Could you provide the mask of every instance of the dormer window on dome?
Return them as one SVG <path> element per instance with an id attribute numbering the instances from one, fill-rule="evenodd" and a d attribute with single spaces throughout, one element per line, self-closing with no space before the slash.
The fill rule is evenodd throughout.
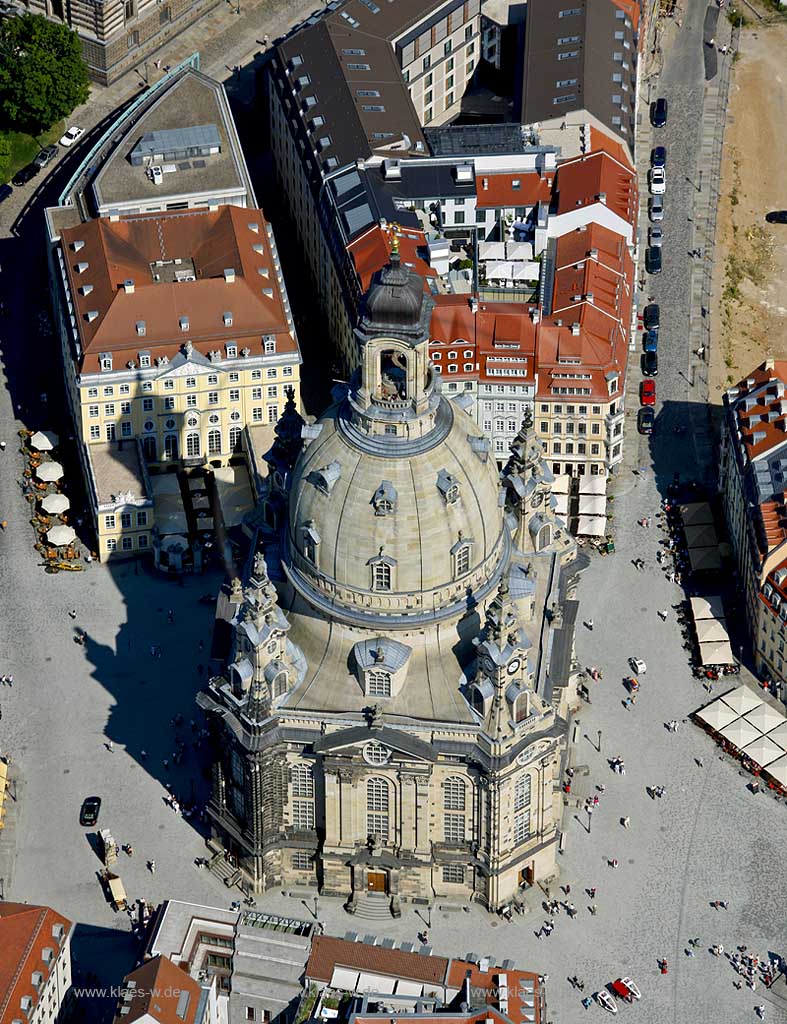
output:
<path id="1" fill-rule="evenodd" d="M 441 469 L 438 474 L 436 484 L 438 489 L 443 496 L 447 505 L 455 504 L 459 499 L 460 494 L 458 481 L 456 477 L 445 469 Z"/>
<path id="2" fill-rule="evenodd" d="M 458 579 L 467 574 L 470 570 L 471 564 L 473 539 L 464 537 L 463 533 L 460 529 L 458 539 L 451 549 L 452 562 L 453 566 L 453 578 Z"/>
<path id="3" fill-rule="evenodd" d="M 397 560 L 383 554 L 384 549 L 381 547 L 377 556 L 368 560 L 367 564 L 370 568 L 371 576 L 370 586 L 373 591 L 382 592 L 389 592 L 393 590 L 394 574 L 397 564 Z"/>
<path id="4" fill-rule="evenodd" d="M 333 461 L 328 466 L 310 473 L 308 479 L 317 489 L 328 495 L 331 493 L 335 485 L 341 477 L 341 464 L 337 461 Z"/>
<path id="5" fill-rule="evenodd" d="M 384 516 L 393 514 L 396 510 L 398 495 L 396 490 L 390 481 L 383 480 L 375 492 L 372 501 L 376 516 Z"/>
<path id="6" fill-rule="evenodd" d="M 311 562 L 316 565 L 318 549 L 321 542 L 321 538 L 314 526 L 313 520 L 309 520 L 302 526 L 302 540 L 304 556 Z"/>

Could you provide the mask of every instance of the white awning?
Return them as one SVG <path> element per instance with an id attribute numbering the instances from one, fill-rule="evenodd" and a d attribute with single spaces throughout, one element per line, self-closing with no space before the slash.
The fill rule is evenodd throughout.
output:
<path id="1" fill-rule="evenodd" d="M 725 615 L 721 596 L 717 595 L 703 597 L 692 597 L 690 600 L 692 613 L 695 620 L 710 618 L 724 618 Z"/>
<path id="2" fill-rule="evenodd" d="M 769 731 L 768 733 L 768 737 L 782 746 L 787 750 L 787 720 L 784 723 Z"/>
<path id="3" fill-rule="evenodd" d="M 780 784 L 787 787 L 787 754 L 769 764 L 765 769 L 768 775 L 772 776 Z"/>
<path id="4" fill-rule="evenodd" d="M 402 979 L 397 980 L 395 992 L 398 995 L 420 997 L 423 993 L 423 984 L 413 981 Z"/>
<path id="5" fill-rule="evenodd" d="M 50 431 L 38 431 L 31 436 L 29 441 L 30 447 L 40 451 L 49 451 L 58 445 L 59 441 L 58 435 Z"/>
<path id="6" fill-rule="evenodd" d="M 685 526 L 713 523 L 713 517 L 710 505 L 706 502 L 697 502 L 680 505 L 680 511 L 682 520 Z"/>
<path id="7" fill-rule="evenodd" d="M 697 571 L 713 571 L 721 568 L 721 558 L 717 545 L 699 548 L 696 547 L 688 549 L 689 558 L 692 570 Z"/>
<path id="8" fill-rule="evenodd" d="M 38 479 L 47 482 L 53 482 L 61 479 L 64 474 L 63 468 L 61 464 L 54 461 L 42 463 L 36 470 L 36 475 Z"/>
<path id="9" fill-rule="evenodd" d="M 762 736 L 744 748 L 742 752 L 758 765 L 764 767 L 774 761 L 785 755 L 785 750 L 779 745 L 775 743 L 766 736 Z"/>
<path id="10" fill-rule="evenodd" d="M 697 637 L 700 643 L 728 641 L 729 637 L 724 620 L 711 618 L 709 619 L 702 619 L 694 623 Z"/>
<path id="11" fill-rule="evenodd" d="M 570 487 L 570 477 L 566 474 L 555 474 L 554 481 L 552 488 L 553 493 L 568 494 Z"/>
<path id="12" fill-rule="evenodd" d="M 577 535 L 582 536 L 588 536 L 601 537 L 605 536 L 607 527 L 607 522 L 605 517 L 584 515 L 580 516 L 577 531 Z"/>
<path id="13" fill-rule="evenodd" d="M 764 702 L 745 714 L 746 719 L 763 733 L 771 733 L 771 730 L 785 723 L 785 715 Z M 784 744 L 786 751 L 787 749 L 787 744 Z"/>
<path id="14" fill-rule="evenodd" d="M 758 706 L 763 703 L 762 699 L 746 685 L 742 684 L 725 694 L 721 695 L 720 699 L 740 715 L 746 714 Z"/>
<path id="15" fill-rule="evenodd" d="M 566 516 L 568 513 L 568 494 L 559 493 L 554 494 L 555 504 L 555 511 L 557 515 Z"/>
<path id="16" fill-rule="evenodd" d="M 731 646 L 728 641 L 712 641 L 699 644 L 701 661 L 702 665 L 729 665 L 734 664 L 734 658 Z"/>
<path id="17" fill-rule="evenodd" d="M 357 987 L 357 992 L 369 992 L 393 994 L 396 984 L 397 979 L 389 976 L 372 974 L 361 972 L 358 980 Z"/>
<path id="18" fill-rule="evenodd" d="M 332 988 L 351 992 L 355 992 L 360 972 L 349 969 L 335 966 L 331 977 L 330 986 Z"/>
<path id="19" fill-rule="evenodd" d="M 739 715 L 719 699 L 705 707 L 695 712 L 695 716 L 705 723 L 717 733 L 737 719 Z"/>
<path id="20" fill-rule="evenodd" d="M 758 730 L 744 719 L 740 718 L 721 730 L 720 735 L 741 750 L 762 736 Z"/>
<path id="21" fill-rule="evenodd" d="M 602 494 L 580 494 L 579 501 L 579 515 L 598 516 L 605 516 L 606 510 L 606 497 Z"/>
<path id="22" fill-rule="evenodd" d="M 591 495 L 606 494 L 607 482 L 606 477 L 598 475 L 585 475 L 579 477 L 579 491 L 580 495 Z"/>

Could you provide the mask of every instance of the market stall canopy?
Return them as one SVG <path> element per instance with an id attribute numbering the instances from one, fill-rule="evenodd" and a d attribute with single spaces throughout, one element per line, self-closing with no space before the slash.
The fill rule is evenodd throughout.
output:
<path id="1" fill-rule="evenodd" d="M 731 646 L 728 641 L 712 641 L 699 644 L 701 661 L 702 665 L 729 665 L 734 664 L 734 658 Z"/>
<path id="2" fill-rule="evenodd" d="M 777 727 L 785 723 L 785 716 L 765 702 L 763 702 L 745 715 L 746 719 L 750 722 L 763 733 L 769 733 Z M 784 744 L 786 752 L 787 750 L 787 744 Z"/>
<path id="3" fill-rule="evenodd" d="M 684 526 L 688 526 L 708 524 L 712 524 L 714 520 L 710 506 L 707 502 L 697 502 L 680 505 L 680 513 Z"/>
<path id="4" fill-rule="evenodd" d="M 563 516 L 567 516 L 568 512 L 568 494 L 554 494 L 555 504 L 554 508 L 557 515 Z"/>
<path id="5" fill-rule="evenodd" d="M 725 625 L 724 620 L 714 619 L 703 619 L 695 622 L 695 627 L 698 640 L 701 644 L 716 641 L 724 641 L 730 639 Z"/>
<path id="6" fill-rule="evenodd" d="M 63 468 L 61 464 L 54 461 L 42 463 L 36 470 L 36 475 L 38 479 L 47 482 L 53 482 L 61 479 L 64 474 Z"/>
<path id="7" fill-rule="evenodd" d="M 700 710 L 695 712 L 695 716 L 717 732 L 729 725 L 739 717 L 739 715 L 719 699 Z"/>
<path id="8" fill-rule="evenodd" d="M 70 508 L 70 502 L 67 496 L 61 493 L 48 494 L 43 500 L 41 504 L 45 512 L 52 514 L 59 514 L 64 512 Z"/>
<path id="9" fill-rule="evenodd" d="M 591 475 L 589 476 L 581 476 L 579 479 L 579 495 L 606 495 L 607 482 L 606 477 L 598 475 Z"/>
<path id="10" fill-rule="evenodd" d="M 721 568 L 721 558 L 718 550 L 718 546 L 695 548 L 689 548 L 688 552 L 692 570 L 697 571 L 713 571 Z"/>
<path id="11" fill-rule="evenodd" d="M 721 736 L 740 750 L 752 743 L 761 736 L 757 729 L 744 719 L 740 718 L 720 731 Z"/>
<path id="12" fill-rule="evenodd" d="M 775 743 L 766 736 L 761 736 L 744 748 L 742 752 L 759 766 L 764 767 L 783 756 L 787 753 L 781 746 Z"/>
<path id="13" fill-rule="evenodd" d="M 765 769 L 767 773 L 777 782 L 783 786 L 787 787 L 787 755 L 770 763 Z"/>
<path id="14" fill-rule="evenodd" d="M 29 443 L 31 447 L 39 451 L 49 451 L 58 445 L 59 441 L 58 435 L 50 431 L 38 431 L 31 436 Z"/>
<path id="15" fill-rule="evenodd" d="M 577 531 L 577 535 L 584 536 L 602 537 L 606 535 L 607 522 L 605 517 L 596 516 L 580 515 Z"/>
<path id="16" fill-rule="evenodd" d="M 758 706 L 763 703 L 762 699 L 755 693 L 745 685 L 741 685 L 725 694 L 721 695 L 720 699 L 740 715 L 746 714 Z"/>
<path id="17" fill-rule="evenodd" d="M 718 546 L 718 538 L 713 524 L 703 524 L 701 525 L 694 525 L 685 527 L 684 531 L 688 548 L 699 548 L 713 546 Z"/>
<path id="18" fill-rule="evenodd" d="M 692 597 L 690 600 L 692 613 L 695 620 L 710 618 L 724 618 L 725 614 L 722 599 L 720 595 L 713 595 L 704 597 Z"/>
<path id="19" fill-rule="evenodd" d="M 554 478 L 554 482 L 552 486 L 552 492 L 556 494 L 568 494 L 570 487 L 570 477 L 566 474 L 556 474 Z"/>
<path id="20" fill-rule="evenodd" d="M 776 728 L 769 731 L 768 734 L 769 738 L 783 746 L 787 751 L 787 721 L 783 721 L 783 723 Z"/>
<path id="21" fill-rule="evenodd" d="M 598 516 L 605 516 L 606 510 L 606 497 L 603 495 L 580 495 L 579 502 L 579 515 Z"/>
<path id="22" fill-rule="evenodd" d="M 76 533 L 71 527 L 63 525 L 58 525 L 47 531 L 46 536 L 48 542 L 55 546 L 62 546 L 72 543 L 76 538 Z"/>

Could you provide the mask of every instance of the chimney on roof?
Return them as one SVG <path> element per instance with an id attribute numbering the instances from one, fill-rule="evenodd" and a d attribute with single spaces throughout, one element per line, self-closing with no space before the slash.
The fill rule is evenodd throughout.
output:
<path id="1" fill-rule="evenodd" d="M 235 282 L 235 272 L 234 268 L 225 268 L 223 272 L 224 277 L 226 284 L 231 284 Z"/>
<path id="2" fill-rule="evenodd" d="M 594 301 L 594 293 L 592 292 L 588 292 L 585 297 L 586 299 L 589 303 L 593 303 Z"/>
<path id="3" fill-rule="evenodd" d="M 534 307 L 530 312 L 532 323 L 537 325 L 540 321 L 540 310 Z"/>
<path id="4" fill-rule="evenodd" d="M 133 279 L 126 279 L 123 283 L 123 288 L 126 294 L 133 294 L 135 291 L 135 283 Z"/>
<path id="5" fill-rule="evenodd" d="M 597 260 L 599 254 L 597 248 L 591 248 L 588 254 L 591 259 Z"/>
<path id="6" fill-rule="evenodd" d="M 179 318 L 179 325 L 182 332 L 188 332 L 190 325 L 189 319 L 187 316 L 183 316 Z"/>
<path id="7" fill-rule="evenodd" d="M 401 180 L 401 164 L 399 160 L 395 159 L 385 159 L 383 162 L 383 176 L 385 180 Z"/>
<path id="8" fill-rule="evenodd" d="M 72 251 L 76 252 L 80 251 L 85 246 L 85 242 L 82 240 L 76 240 L 72 242 Z"/>
<path id="9" fill-rule="evenodd" d="M 606 205 L 607 199 L 607 194 L 604 192 L 600 192 L 597 197 L 599 202 Z"/>
<path id="10" fill-rule="evenodd" d="M 470 308 L 472 314 L 477 314 L 479 307 L 479 302 L 477 296 L 471 296 L 469 300 L 469 304 Z"/>
<path id="11" fill-rule="evenodd" d="M 578 336 L 580 333 L 580 325 L 577 321 L 571 324 L 571 332 L 573 336 Z"/>
<path id="12" fill-rule="evenodd" d="M 763 364 L 763 369 L 766 371 L 773 371 L 775 368 L 775 361 L 772 359 L 766 359 Z"/>

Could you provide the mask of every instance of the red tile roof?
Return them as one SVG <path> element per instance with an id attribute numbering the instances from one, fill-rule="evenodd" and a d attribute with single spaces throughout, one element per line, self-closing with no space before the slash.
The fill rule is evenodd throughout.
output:
<path id="1" fill-rule="evenodd" d="M 524 1003 L 527 992 L 532 988 L 534 995 L 532 1001 L 527 994 L 527 1002 L 534 1004 L 536 1022 L 540 1022 L 540 999 L 539 974 L 516 969 L 504 970 L 496 966 L 485 972 L 481 971 L 478 964 L 462 960 L 451 960 L 447 978 L 447 985 L 452 989 L 460 989 L 469 975 L 470 995 L 470 1006 L 474 1007 L 484 1002 L 489 1006 L 500 1008 L 501 975 L 505 974 L 508 993 L 508 1006 L 506 1017 L 516 1024 L 521 1024 L 523 1017 Z"/>
<path id="2" fill-rule="evenodd" d="M 390 949 L 359 942 L 353 942 L 329 936 L 314 937 L 310 956 L 306 966 L 305 976 L 307 980 L 329 982 L 336 966 L 399 977 L 436 985 L 443 985 L 449 961 L 443 957 L 426 956 L 397 949 Z"/>
<path id="3" fill-rule="evenodd" d="M 534 172 L 514 172 L 479 174 L 477 178 L 477 196 L 476 205 L 480 208 L 505 207 L 533 207 L 540 201 L 548 202 L 551 197 L 555 172 L 551 171 L 544 175 Z M 519 183 L 517 187 L 513 187 L 515 182 Z"/>
<path id="4" fill-rule="evenodd" d="M 166 957 L 157 956 L 130 973 L 125 980 L 126 990 L 134 993 L 131 999 L 121 1004 L 130 1008 L 125 1014 L 116 1013 L 115 1024 L 130 1024 L 141 1019 L 157 1021 L 161 1024 L 193 1024 L 196 1017 L 201 991 L 198 983 Z"/>
<path id="5" fill-rule="evenodd" d="M 172 358 L 187 339 L 204 355 L 230 341 L 259 355 L 263 348 L 262 334 L 276 334 L 278 352 L 297 352 L 297 343 L 290 333 L 265 220 L 259 210 L 226 206 L 214 211 L 202 209 L 125 217 L 115 221 L 103 217 L 62 231 L 62 249 L 83 351 L 80 371 L 98 372 L 100 352 L 114 352 L 116 370 L 141 351 L 149 351 L 154 359 L 163 355 Z M 171 280 L 177 267 L 186 270 L 192 266 L 196 280 Z M 180 329 L 180 317 L 189 318 L 188 332 Z M 234 282 L 225 281 L 224 270 L 234 270 Z M 136 324 L 144 320 L 145 336 L 138 336 Z M 225 325 L 224 313 L 232 313 L 232 325 Z M 157 267 L 157 261 L 165 261 L 166 268 Z"/>
<path id="6" fill-rule="evenodd" d="M 597 151 L 567 161 L 559 165 L 557 173 L 557 214 L 564 214 L 600 201 L 600 196 L 604 196 L 604 204 L 635 229 L 637 220 L 638 194 L 636 177 L 628 162 L 617 159 L 603 151 Z"/>
<path id="7" fill-rule="evenodd" d="M 370 286 L 373 275 L 389 261 L 394 231 L 392 226 L 375 225 L 354 240 L 346 248 L 352 258 L 359 278 L 362 291 L 366 291 Z M 425 249 L 428 244 L 424 231 L 407 228 L 396 231 L 399 244 L 400 258 L 403 264 L 417 271 L 424 279 L 437 276 L 435 272 L 418 252 L 418 248 Z M 426 279 L 424 288 L 428 290 Z"/>
<path id="8" fill-rule="evenodd" d="M 471 310 L 469 296 L 437 296 L 431 324 L 432 344 L 429 351 L 433 358 L 436 352 L 445 353 L 440 360 L 434 360 L 443 368 L 444 380 L 450 352 L 456 352 L 460 370 L 450 378 L 471 378 L 486 382 L 498 383 L 509 376 L 520 378 L 522 384 L 534 382 L 536 331 L 527 307 L 520 303 L 508 302 L 480 302 L 475 313 Z M 473 346 L 474 350 L 473 358 L 479 370 L 468 373 L 462 372 L 463 352 Z M 508 367 L 510 374 L 504 372 Z"/>
<path id="9" fill-rule="evenodd" d="M 25 1016 L 21 1009 L 22 997 L 30 996 L 34 1007 L 38 1000 L 38 995 L 32 984 L 32 973 L 38 971 L 43 975 L 42 990 L 51 971 L 42 958 L 43 949 L 50 948 L 54 951 L 53 965 L 73 926 L 71 921 L 47 907 L 16 903 L 0 902 L 0 1008 L 0 1024 L 8 1024 Z M 62 926 L 63 938 L 59 943 L 53 934 L 53 927 Z"/>

